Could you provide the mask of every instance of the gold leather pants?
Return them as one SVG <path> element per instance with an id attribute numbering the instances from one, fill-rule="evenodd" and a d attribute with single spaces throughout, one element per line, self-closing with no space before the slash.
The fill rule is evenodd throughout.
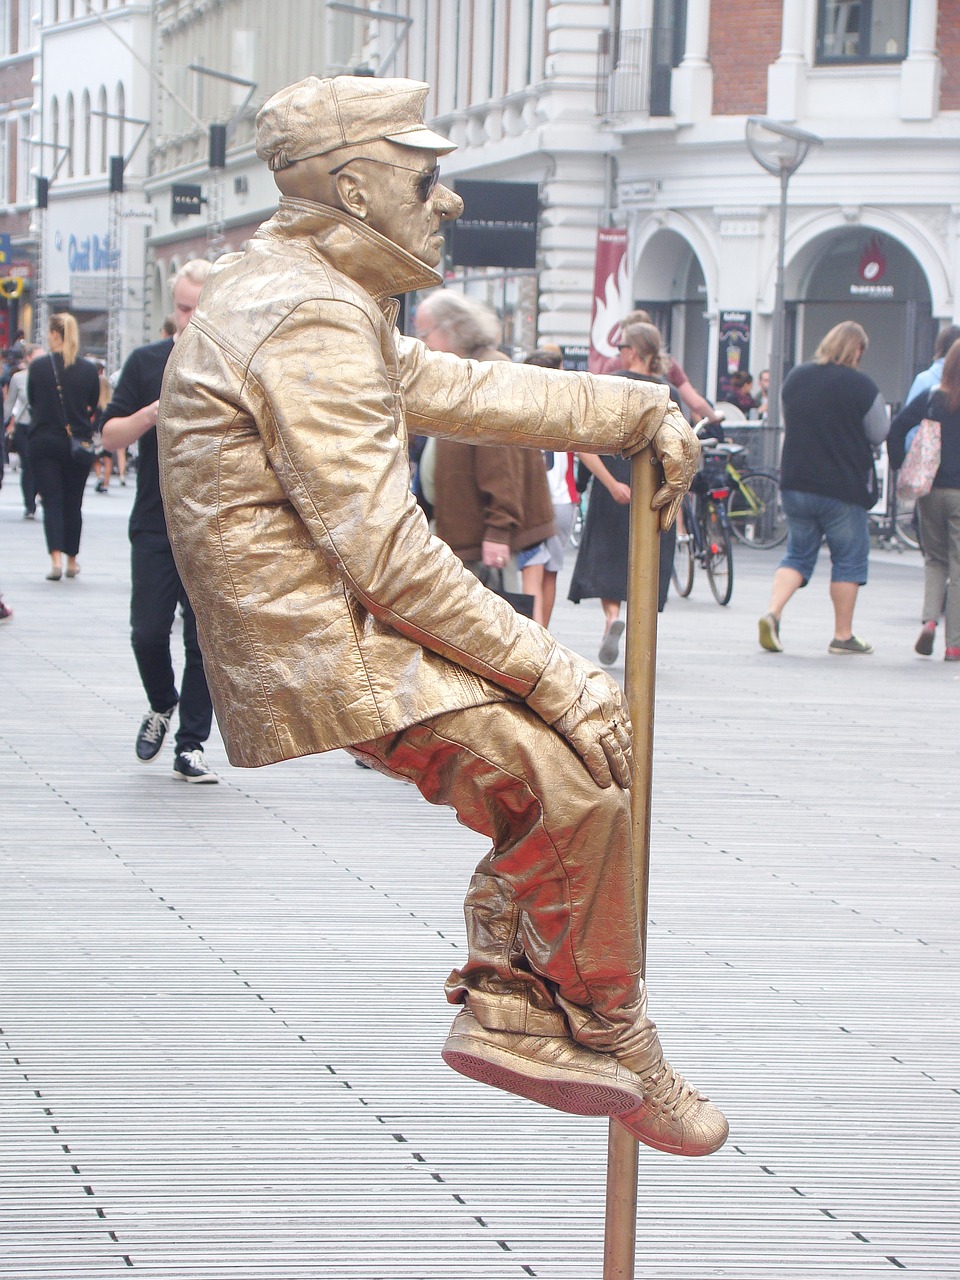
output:
<path id="1" fill-rule="evenodd" d="M 569 744 L 521 702 L 507 701 L 446 713 L 393 735 L 357 745 L 352 751 L 388 774 L 413 782 L 430 803 L 454 807 L 462 824 L 492 839 L 493 847 L 474 872 L 464 903 L 469 959 L 447 979 L 446 994 L 451 1004 L 468 1000 L 473 1015 L 490 1029 L 569 1037 L 599 1052 L 627 1053 L 641 1042 L 647 1019 L 631 855 L 629 795 L 619 788 L 599 789 Z"/>

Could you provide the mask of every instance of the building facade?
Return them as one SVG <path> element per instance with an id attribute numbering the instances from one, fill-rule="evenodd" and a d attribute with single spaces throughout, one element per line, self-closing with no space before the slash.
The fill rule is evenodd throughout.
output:
<path id="1" fill-rule="evenodd" d="M 146 185 L 153 215 L 149 239 L 150 269 L 148 310 L 158 323 L 169 304 L 169 283 L 179 266 L 193 256 L 213 257 L 238 248 L 276 208 L 278 193 L 270 172 L 255 156 L 255 116 L 263 102 L 281 87 L 312 74 L 323 76 L 352 71 L 361 64 L 366 24 L 362 16 L 327 8 L 323 0 L 223 0 L 215 5 L 203 0 L 156 0 L 154 124 L 150 177 Z M 197 198 L 192 211 L 174 210 L 174 191 L 191 187 Z M 222 129 L 220 154 L 211 127 Z"/>
<path id="2" fill-rule="evenodd" d="M 273 179 L 254 154 L 255 111 L 274 90 L 307 74 L 351 72 L 424 78 L 431 86 L 427 114 L 460 148 L 443 163 L 446 180 L 492 182 L 502 187 L 503 225 L 511 223 L 520 183 L 535 188 L 539 206 L 534 259 L 522 267 L 448 265 L 449 282 L 494 302 L 505 318 L 506 340 L 522 349 L 544 340 L 583 349 L 590 334 L 598 230 L 619 226 L 627 235 L 626 276 L 619 306 L 646 306 L 692 378 L 713 399 L 734 364 L 757 372 L 768 364 L 776 285 L 780 186 L 751 156 L 745 134 L 748 117 L 767 116 L 816 134 L 821 140 L 790 181 L 785 230 L 786 363 L 808 357 L 822 333 L 840 318 L 860 319 L 872 337 L 865 367 L 897 404 L 913 370 L 927 363 L 936 326 L 957 316 L 960 264 L 960 0 L 455 0 L 387 0 L 330 5 L 312 0 L 43 0 L 32 23 L 28 0 L 0 0 L 0 85 L 6 131 L 0 130 L 0 214 L 26 272 L 24 296 L 6 304 L 14 321 L 36 286 L 49 306 L 69 306 L 80 314 L 87 347 L 126 349 L 155 335 L 169 307 L 168 280 L 186 258 L 238 248 L 277 204 Z M 34 211 L 31 170 L 50 181 L 46 210 Z M 111 192 L 111 157 L 125 156 L 124 193 Z M 31 280 L 31 241 L 43 246 Z M 141 119 L 152 123 L 135 150 Z M 592 334 L 609 342 L 610 324 Z"/>
<path id="3" fill-rule="evenodd" d="M 39 47 L 33 109 L 35 127 L 34 174 L 42 180 L 34 226 L 39 249 L 37 336 L 42 338 L 46 315 L 61 309 L 72 311 L 80 326 L 82 351 L 104 356 L 113 368 L 143 339 L 145 255 L 150 213 L 143 203 L 143 183 L 147 172 L 152 46 L 152 5 L 116 0 L 43 0 L 40 9 Z"/>
<path id="4" fill-rule="evenodd" d="M 34 117 L 34 73 L 38 44 L 38 24 L 34 21 L 32 0 L 0 0 L 0 256 L 0 351 L 10 346 L 18 330 L 31 331 L 34 311 L 37 259 L 37 248 L 32 226 L 35 186 L 32 178 Z"/>
<path id="5" fill-rule="evenodd" d="M 892 403 L 899 403 L 913 370 L 927 364 L 936 326 L 957 316 L 960 263 L 960 0 L 615 0 L 608 4 L 577 0 L 393 0 L 380 6 L 410 20 L 397 71 L 431 82 L 430 114 L 461 146 L 444 164 L 445 175 L 538 182 L 541 196 L 536 333 L 540 340 L 585 344 L 591 317 L 596 229 L 615 224 L 628 229 L 628 301 L 650 309 L 678 357 L 711 397 L 733 357 L 756 372 L 768 363 L 775 291 L 780 187 L 752 158 L 744 140 L 747 117 L 766 116 L 804 128 L 822 139 L 790 181 L 785 250 L 786 354 L 788 364 L 808 356 L 826 329 L 842 318 L 859 319 L 872 337 L 865 366 Z M 367 51 L 374 65 L 385 40 L 381 33 Z"/>

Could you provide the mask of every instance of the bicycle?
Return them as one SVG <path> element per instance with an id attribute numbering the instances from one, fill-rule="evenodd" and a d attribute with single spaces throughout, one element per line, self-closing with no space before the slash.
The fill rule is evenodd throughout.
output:
<path id="1" fill-rule="evenodd" d="M 740 543 L 759 549 L 767 549 L 780 545 L 787 537 L 787 522 L 782 503 L 779 479 L 774 472 L 758 468 L 739 471 L 732 460 L 747 451 L 745 446 L 729 443 L 720 443 L 702 437 L 709 432 L 710 422 L 705 419 L 696 426 L 696 432 L 713 457 L 723 457 L 725 461 L 725 473 L 730 485 L 730 495 L 727 501 L 727 512 L 731 529 Z"/>
<path id="2" fill-rule="evenodd" d="M 718 604 L 726 606 L 732 597 L 734 575 L 733 560 L 733 544 L 727 506 L 730 490 L 726 485 L 717 483 L 718 477 L 704 477 L 705 491 L 697 495 L 688 494 L 684 497 L 677 523 L 677 539 L 672 569 L 672 580 L 680 596 L 688 597 L 692 589 L 696 562 L 704 568 L 712 592 Z M 716 455 L 709 453 L 704 455 L 709 462 Z"/>

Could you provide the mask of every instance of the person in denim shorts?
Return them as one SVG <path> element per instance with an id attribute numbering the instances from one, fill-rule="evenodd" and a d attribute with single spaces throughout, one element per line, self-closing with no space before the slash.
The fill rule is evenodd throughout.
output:
<path id="1" fill-rule="evenodd" d="M 783 608 L 798 589 L 806 585 L 813 573 L 822 542 L 826 539 L 832 562 L 830 593 L 835 615 L 834 634 L 827 651 L 838 656 L 870 654 L 873 647 L 852 633 L 853 615 L 859 588 L 867 583 L 869 543 L 867 512 L 877 501 L 873 449 L 885 439 L 890 426 L 884 400 L 875 383 L 857 368 L 868 345 L 867 333 L 855 322 L 845 321 L 831 329 L 820 343 L 812 361 L 795 367 L 784 382 L 782 397 L 785 432 L 781 471 L 781 490 L 788 527 L 787 551 L 774 576 L 768 610 L 759 621 L 759 643 L 766 651 L 781 652 L 780 625 Z"/>

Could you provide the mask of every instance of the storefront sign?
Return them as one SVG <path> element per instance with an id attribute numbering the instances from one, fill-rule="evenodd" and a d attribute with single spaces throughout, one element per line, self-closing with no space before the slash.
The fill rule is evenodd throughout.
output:
<path id="1" fill-rule="evenodd" d="M 116 252 L 111 250 L 108 236 L 89 235 L 81 239 L 71 233 L 68 240 L 67 251 L 67 264 L 71 275 L 76 273 L 97 272 L 108 270 L 117 257 Z"/>
<path id="2" fill-rule="evenodd" d="M 563 362 L 562 366 L 564 370 L 580 372 L 588 372 L 588 362 L 590 350 L 588 346 L 580 344 L 573 345 L 566 344 L 561 347 Z"/>
<path id="3" fill-rule="evenodd" d="M 733 398 L 734 388 L 733 375 L 749 369 L 752 312 L 746 311 L 721 311 L 719 318 L 719 350 L 717 392 L 717 399 L 729 401 Z"/>
<path id="4" fill-rule="evenodd" d="M 895 294 L 895 286 L 891 283 L 880 283 L 887 274 L 887 261 L 882 238 L 878 235 L 874 235 L 863 250 L 858 263 L 858 281 L 849 285 L 850 296 L 871 299 L 893 298 Z"/>
<path id="5" fill-rule="evenodd" d="M 173 184 L 171 190 L 171 217 L 176 217 L 201 214 L 203 200 L 201 187 L 193 184 Z"/>
<path id="6" fill-rule="evenodd" d="M 600 228 L 597 233 L 594 286 L 590 330 L 590 345 L 588 367 L 591 372 L 603 372 L 609 367 L 609 361 L 618 355 L 617 344 L 620 334 L 620 322 L 630 309 L 627 258 L 627 232 L 625 228 Z"/>
<path id="7" fill-rule="evenodd" d="M 83 311 L 101 311 L 109 309 L 110 279 L 106 273 L 91 273 L 89 274 L 70 274 L 70 304 L 72 309 Z"/>
<path id="8" fill-rule="evenodd" d="M 494 266 L 519 269 L 532 269 L 536 266 L 539 187 L 534 183 L 493 182 L 458 179 L 455 184 L 456 193 L 464 200 L 464 213 L 448 227 L 448 261 L 455 266 Z"/>

